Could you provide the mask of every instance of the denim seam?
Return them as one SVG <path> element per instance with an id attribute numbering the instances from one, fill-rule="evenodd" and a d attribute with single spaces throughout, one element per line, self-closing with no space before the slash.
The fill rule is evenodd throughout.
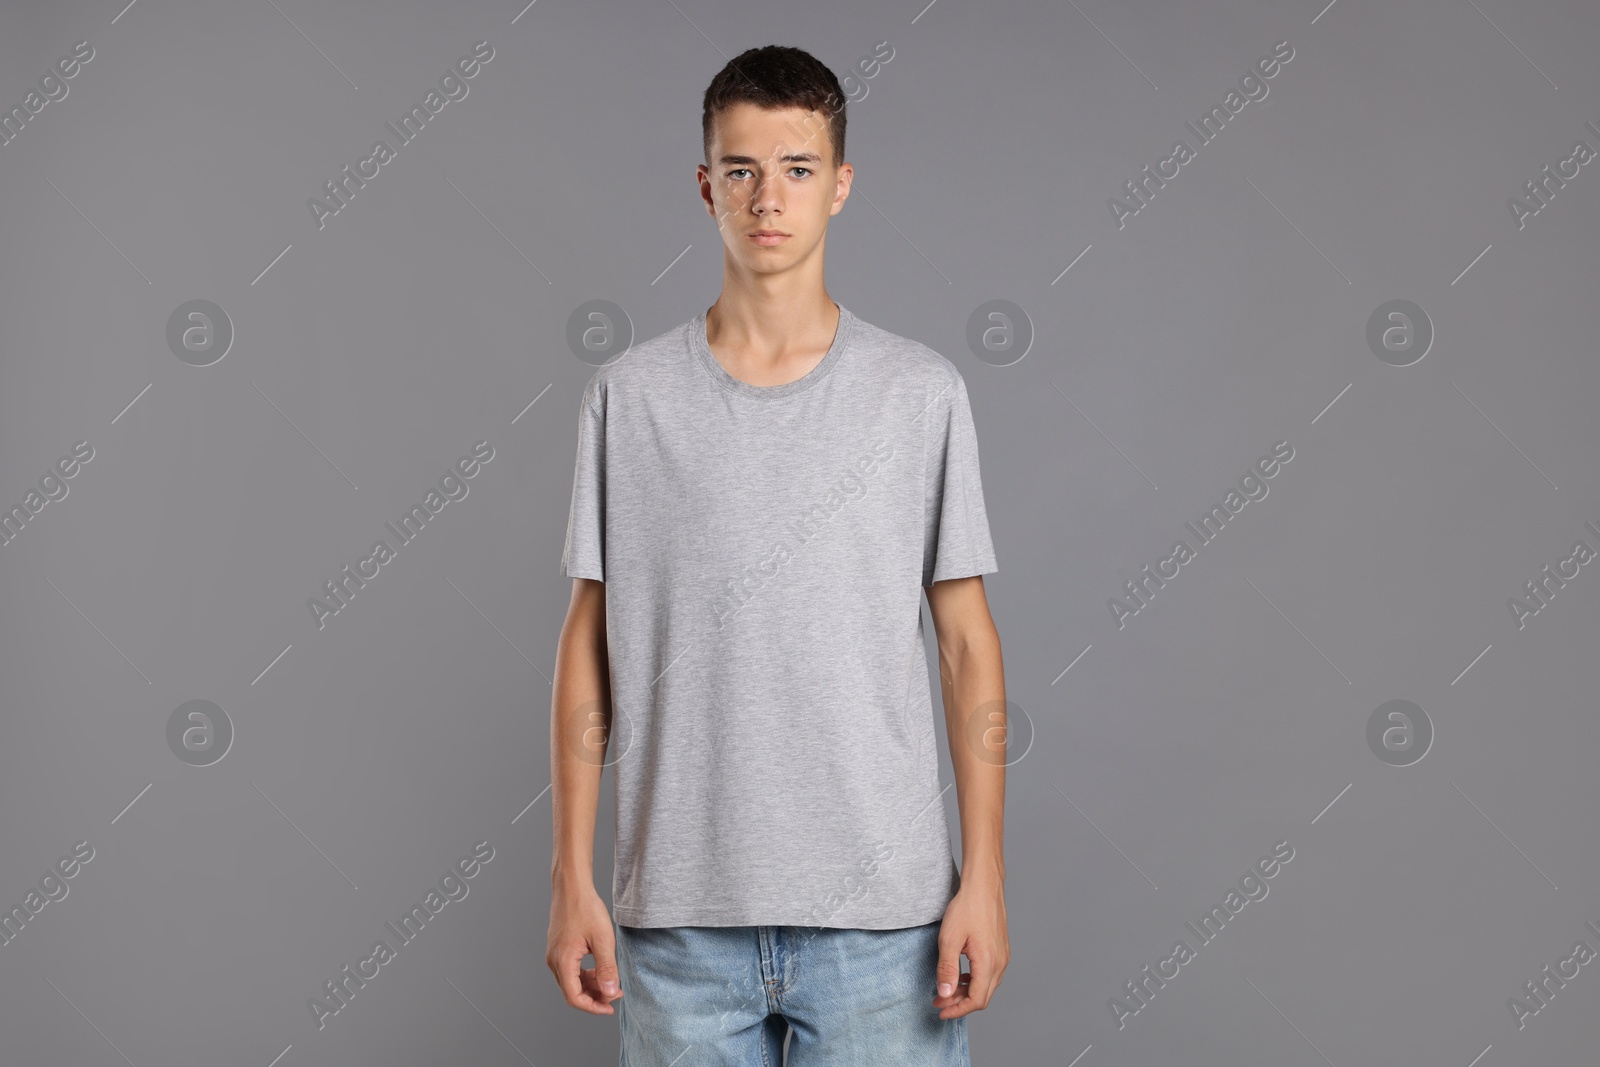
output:
<path id="1" fill-rule="evenodd" d="M 779 996 L 787 992 L 795 985 L 798 980 L 802 954 L 792 950 L 787 953 L 786 963 L 788 963 L 790 972 L 787 978 L 779 992 Z"/>
<path id="2" fill-rule="evenodd" d="M 773 967 L 769 966 L 778 962 L 776 951 L 777 938 L 771 927 L 762 926 L 758 928 L 761 962 L 761 973 L 765 1002 L 769 1013 L 777 1008 L 775 988 L 776 980 L 767 976 Z"/>
<path id="3" fill-rule="evenodd" d="M 763 1000 L 770 1014 L 774 1007 L 772 985 L 767 977 L 769 957 L 769 950 L 775 943 L 775 939 L 769 937 L 769 927 L 757 926 L 758 952 L 758 965 L 764 995 Z M 764 1024 L 756 1040 L 763 1067 L 774 1067 L 767 1054 L 767 1043 Z"/>

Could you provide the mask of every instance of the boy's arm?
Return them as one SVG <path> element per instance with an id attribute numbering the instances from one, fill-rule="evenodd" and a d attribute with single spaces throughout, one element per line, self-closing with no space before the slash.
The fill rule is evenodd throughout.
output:
<path id="1" fill-rule="evenodd" d="M 941 687 L 960 815 L 962 854 L 960 889 L 947 909 L 940 933 L 937 981 L 941 989 L 948 983 L 952 990 L 934 997 L 942 1018 L 956 1018 L 986 1007 L 1010 959 L 1004 899 L 1003 821 L 1006 762 L 1006 711 L 1003 666 L 999 637 L 988 608 L 981 574 L 933 583 L 926 590 L 937 637 Z M 969 989 L 958 985 L 959 957 L 964 951 L 972 965 Z"/>
<path id="2" fill-rule="evenodd" d="M 551 716 L 551 767 L 553 828 L 552 888 L 593 889 L 593 843 L 610 711 L 608 656 L 605 615 L 605 585 L 598 580 L 575 578 L 569 608 L 558 642 Z"/>
<path id="3" fill-rule="evenodd" d="M 613 1014 L 610 1001 L 619 995 L 614 939 L 610 917 L 594 885 L 594 832 L 611 719 L 604 583 L 599 580 L 575 578 L 569 610 L 558 641 L 551 715 L 551 783 L 553 827 L 552 898 L 546 960 L 570 1006 L 598 1014 Z M 596 967 L 581 969 L 582 958 L 592 953 Z"/>

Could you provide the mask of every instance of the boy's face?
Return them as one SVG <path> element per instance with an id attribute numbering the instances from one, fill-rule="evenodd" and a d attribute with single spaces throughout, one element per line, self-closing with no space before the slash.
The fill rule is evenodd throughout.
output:
<path id="1" fill-rule="evenodd" d="M 747 269 L 761 273 L 775 273 L 791 268 L 822 245 L 828 218 L 840 211 L 848 195 L 854 169 L 847 163 L 839 164 L 833 159 L 826 112 L 797 108 L 767 110 L 741 102 L 715 116 L 709 166 L 703 163 L 696 169 L 702 198 L 717 224 L 729 256 Z M 762 237 L 764 231 L 772 231 L 787 236 Z"/>

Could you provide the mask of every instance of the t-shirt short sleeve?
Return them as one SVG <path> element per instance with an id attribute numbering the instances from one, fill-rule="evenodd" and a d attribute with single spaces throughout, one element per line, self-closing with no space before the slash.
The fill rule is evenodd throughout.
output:
<path id="1" fill-rule="evenodd" d="M 578 441 L 568 523 L 562 558 L 562 571 L 567 577 L 604 580 L 605 466 L 604 416 L 595 403 L 597 390 L 592 378 L 585 390 L 580 408 Z"/>
<path id="2" fill-rule="evenodd" d="M 952 370 L 953 379 L 944 399 L 929 409 L 930 425 L 926 448 L 925 528 L 922 582 L 924 587 L 943 580 L 998 571 L 981 485 L 977 439 L 965 384 L 958 371 Z"/>

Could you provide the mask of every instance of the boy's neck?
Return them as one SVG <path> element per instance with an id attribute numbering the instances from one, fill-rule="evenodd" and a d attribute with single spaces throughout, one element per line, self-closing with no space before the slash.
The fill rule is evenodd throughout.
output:
<path id="1" fill-rule="evenodd" d="M 814 300 L 793 301 L 730 293 L 726 288 L 706 314 L 706 340 L 715 358 L 732 375 L 755 385 L 783 384 L 804 376 L 826 356 L 835 338 L 842 311 L 823 289 L 817 289 Z"/>

